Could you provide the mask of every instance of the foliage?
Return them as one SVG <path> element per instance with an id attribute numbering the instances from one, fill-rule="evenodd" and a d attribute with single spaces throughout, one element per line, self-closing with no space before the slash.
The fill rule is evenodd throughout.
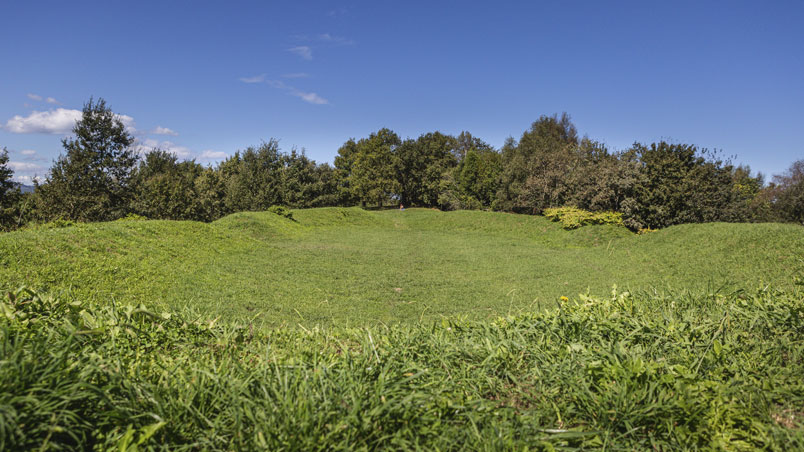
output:
<path id="1" fill-rule="evenodd" d="M 192 161 L 180 161 L 176 155 L 162 150 L 155 150 L 147 153 L 133 174 L 133 185 L 135 193 L 131 206 L 132 211 L 151 219 L 172 219 L 176 220 L 195 219 L 199 218 L 198 207 L 198 196 L 196 189 L 195 181 L 203 171 L 202 166 Z"/>
<path id="2" fill-rule="evenodd" d="M 400 146 L 394 150 L 393 165 L 397 182 L 400 202 L 407 206 L 417 206 L 434 207 L 438 205 L 438 201 L 442 178 L 445 172 L 456 166 L 457 162 L 454 156 L 456 141 L 454 137 L 437 132 L 422 134 L 417 140 L 407 139 Z"/>
<path id="3" fill-rule="evenodd" d="M 397 182 L 394 176 L 393 159 L 394 153 L 401 143 L 400 138 L 391 129 L 384 128 L 364 139 L 359 140 L 356 144 L 355 152 L 352 156 L 351 171 L 349 175 L 349 185 L 355 196 L 363 205 L 374 202 L 378 206 L 382 206 L 397 190 Z"/>
<path id="4" fill-rule="evenodd" d="M 602 142 L 580 136 L 568 114 L 541 116 L 517 141 L 510 137 L 499 150 L 464 130 L 456 137 L 435 131 L 404 140 L 386 127 L 364 138 L 347 140 L 338 150 L 333 166 L 307 158 L 304 149 L 283 152 L 275 139 L 236 153 L 218 164 L 205 168 L 192 160 L 182 161 L 166 151 L 154 150 L 141 159 L 131 151 L 132 138 L 102 99 L 95 103 L 90 99 L 72 138 L 63 140 L 67 154 L 60 157 L 34 196 L 20 196 L 6 189 L 0 210 L 0 229 L 11 229 L 27 223 L 63 218 L 81 221 L 106 221 L 133 213 L 156 219 L 212 221 L 234 212 L 261 211 L 277 204 L 295 208 L 338 206 L 401 205 L 457 210 L 486 210 L 538 214 L 547 209 L 570 205 L 592 212 L 621 212 L 626 226 L 635 231 L 687 223 L 767 221 L 803 222 L 804 186 L 800 162 L 795 163 L 787 174 L 776 176 L 769 186 L 746 166 L 736 166 L 716 152 L 689 144 L 637 143 L 623 152 L 611 153 Z M 9 180 L 10 170 L 2 169 L 0 179 Z"/>
<path id="5" fill-rule="evenodd" d="M 560 118 L 556 115 L 552 116 L 543 116 L 532 124 L 531 128 L 523 134 L 518 143 L 511 142 L 503 148 L 501 182 L 504 189 L 498 196 L 496 207 L 499 210 L 507 210 L 525 213 L 539 213 L 546 208 L 564 205 L 569 199 L 569 187 L 565 176 L 571 167 L 574 159 L 574 150 L 578 143 L 577 131 L 565 112 Z"/>
<path id="6" fill-rule="evenodd" d="M 9 166 L 9 160 L 7 148 L 2 148 L 0 151 L 0 231 L 6 230 L 14 226 L 19 215 L 19 204 L 22 197 L 19 189 L 11 180 L 13 172 Z"/>
<path id="7" fill-rule="evenodd" d="M 647 146 L 637 143 L 626 153 L 640 164 L 640 172 L 632 188 L 633 197 L 623 202 L 622 209 L 627 225 L 633 229 L 666 227 L 675 224 L 742 220 L 739 208 L 757 189 L 749 188 L 750 178 L 742 169 L 740 175 L 735 175 L 736 170 L 729 162 L 718 159 L 714 153 L 690 145 L 662 142 Z"/>
<path id="8" fill-rule="evenodd" d="M 446 319 L 436 324 L 327 330 L 258 330 L 247 324 L 211 321 L 190 311 L 157 313 L 143 307 L 71 302 L 23 289 L 8 294 L 0 305 L 0 340 L 3 365 L 0 369 L 0 448 L 7 450 L 49 449 L 240 450 L 377 450 L 554 450 L 558 449 L 667 450 L 788 450 L 804 448 L 804 385 L 800 377 L 804 371 L 804 293 L 766 290 L 725 294 L 632 295 L 614 290 L 609 297 L 580 296 L 575 300 L 557 301 L 557 308 L 482 322 Z"/>
<path id="9" fill-rule="evenodd" d="M 293 218 L 292 211 L 286 207 L 282 206 L 271 206 L 271 207 L 267 209 L 267 211 L 286 218 L 292 220 Z"/>
<path id="10" fill-rule="evenodd" d="M 773 197 L 773 208 L 777 213 L 778 217 L 785 221 L 793 222 L 804 224 L 804 160 L 798 160 L 792 164 L 790 168 L 783 174 L 775 177 L 773 186 L 769 188 Z"/>
<path id="11" fill-rule="evenodd" d="M 127 213 L 133 193 L 131 185 L 131 180 L 137 160 L 137 156 L 131 146 L 135 140 L 126 129 L 120 118 L 111 111 L 102 98 L 95 102 L 91 99 L 83 106 L 82 117 L 72 129 L 74 136 L 63 139 L 62 144 L 67 153 L 61 155 L 50 170 L 46 183 L 37 187 L 38 211 L 44 219 L 62 218 L 79 221 L 107 221 L 122 217 Z"/>
<path id="12" fill-rule="evenodd" d="M 618 212 L 607 211 L 605 212 L 590 212 L 570 206 L 566 207 L 554 208 L 545 209 L 543 213 L 545 217 L 560 223 L 564 229 L 576 229 L 582 226 L 591 225 L 602 225 L 606 224 L 618 226 L 624 226 L 622 214 Z"/>

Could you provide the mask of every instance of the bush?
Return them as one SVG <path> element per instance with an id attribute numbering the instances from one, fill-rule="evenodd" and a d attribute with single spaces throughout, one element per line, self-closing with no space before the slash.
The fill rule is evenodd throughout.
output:
<path id="1" fill-rule="evenodd" d="M 624 226 L 622 213 L 609 211 L 599 212 L 591 212 L 576 208 L 568 205 L 568 207 L 550 208 L 544 210 L 543 215 L 553 221 L 560 222 L 563 228 L 568 230 L 575 229 L 588 225 L 602 225 L 606 224 L 618 226 Z"/>
<path id="2" fill-rule="evenodd" d="M 284 217 L 288 219 L 293 220 L 292 211 L 284 206 L 276 205 L 268 208 L 267 211 Z"/>

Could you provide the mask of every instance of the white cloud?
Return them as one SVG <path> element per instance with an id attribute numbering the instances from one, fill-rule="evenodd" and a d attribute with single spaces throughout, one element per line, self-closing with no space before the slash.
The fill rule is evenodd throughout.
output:
<path id="1" fill-rule="evenodd" d="M 313 92 L 303 92 L 298 90 L 294 90 L 290 93 L 295 96 L 299 97 L 306 102 L 313 104 L 320 105 L 329 104 L 328 100 L 323 98 L 317 94 Z"/>
<path id="2" fill-rule="evenodd" d="M 261 74 L 256 76 L 250 77 L 243 77 L 239 78 L 240 81 L 246 83 L 261 83 L 265 81 L 266 75 L 267 74 Z"/>
<path id="3" fill-rule="evenodd" d="M 27 97 L 30 99 L 37 101 L 42 101 L 43 97 L 35 94 L 29 93 L 28 92 Z"/>
<path id="4" fill-rule="evenodd" d="M 40 183 L 45 182 L 45 178 L 41 176 L 37 175 L 20 175 L 15 173 L 11 180 L 19 183 L 27 185 L 33 185 L 35 180 Z"/>
<path id="5" fill-rule="evenodd" d="M 227 158 L 228 154 L 222 151 L 205 150 L 201 154 L 199 158 L 205 160 L 218 160 Z"/>
<path id="6" fill-rule="evenodd" d="M 28 172 L 40 170 L 44 169 L 44 167 L 40 165 L 33 163 L 29 162 L 9 161 L 8 164 L 9 167 L 16 172 Z"/>
<path id="7" fill-rule="evenodd" d="M 81 118 L 82 112 L 78 110 L 59 108 L 54 110 L 40 112 L 36 111 L 32 112 L 29 116 L 25 117 L 17 115 L 8 121 L 4 127 L 9 132 L 22 134 L 27 133 L 38 133 L 61 134 L 70 132 L 77 121 Z"/>
<path id="8" fill-rule="evenodd" d="M 71 109 L 58 108 L 54 110 L 44 111 L 34 111 L 26 117 L 15 115 L 13 118 L 9 119 L 3 128 L 9 132 L 23 134 L 33 133 L 62 134 L 69 133 L 73 128 L 76 122 L 80 120 L 82 116 L 82 111 Z M 129 133 L 135 133 L 136 131 L 134 119 L 130 116 L 117 114 L 116 116 L 123 124 Z"/>
<path id="9" fill-rule="evenodd" d="M 44 100 L 48 103 L 53 104 L 59 104 L 59 103 L 55 98 L 51 97 L 48 97 Z"/>
<path id="10" fill-rule="evenodd" d="M 21 154 L 27 156 L 31 156 L 36 155 L 37 152 L 35 150 L 28 149 L 20 151 Z"/>
<path id="11" fill-rule="evenodd" d="M 283 73 L 282 78 L 291 79 L 305 78 L 309 78 L 311 76 L 307 73 L 287 73 L 289 74 L 284 74 Z M 263 80 L 260 81 L 264 81 L 264 78 Z"/>
<path id="12" fill-rule="evenodd" d="M 161 135 L 178 136 L 178 133 L 174 131 L 171 129 L 164 127 L 158 126 L 153 130 L 153 134 Z"/>
<path id="13" fill-rule="evenodd" d="M 305 60 L 313 60 L 312 53 L 312 49 L 308 46 L 296 46 L 287 50 L 296 54 Z"/>
<path id="14" fill-rule="evenodd" d="M 153 139 L 146 139 L 142 141 L 138 140 L 133 147 L 135 151 L 141 155 L 143 155 L 149 152 L 157 149 L 175 154 L 179 158 L 184 159 L 193 158 L 193 153 L 189 148 L 178 145 L 170 141 L 161 141 Z"/>

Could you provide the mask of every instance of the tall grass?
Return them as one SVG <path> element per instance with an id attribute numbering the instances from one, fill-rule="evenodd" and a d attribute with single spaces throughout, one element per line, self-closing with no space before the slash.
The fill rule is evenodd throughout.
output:
<path id="1" fill-rule="evenodd" d="M 763 290 L 727 294 L 693 293 L 613 293 L 608 297 L 582 297 L 561 301 L 547 311 L 486 322 L 446 320 L 436 324 L 325 330 L 258 330 L 246 324 L 221 324 L 190 312 L 155 313 L 139 308 L 65 301 L 23 289 L 5 296 L 0 312 L 0 450 L 305 450 L 687 450 L 792 450 L 804 447 L 804 292 Z"/>

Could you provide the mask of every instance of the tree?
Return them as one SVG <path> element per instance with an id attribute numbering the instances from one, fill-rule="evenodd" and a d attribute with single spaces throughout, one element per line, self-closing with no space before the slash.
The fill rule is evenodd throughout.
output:
<path id="1" fill-rule="evenodd" d="M 179 161 L 177 155 L 161 150 L 155 150 L 148 153 L 137 168 L 133 178 L 133 185 L 135 194 L 132 204 L 132 210 L 138 214 L 153 219 L 191 220 L 198 219 L 197 207 L 198 198 L 195 188 L 195 181 L 203 171 L 202 166 L 193 161 Z"/>
<path id="2" fill-rule="evenodd" d="M 572 188 L 568 186 L 566 175 L 572 168 L 577 158 L 576 151 L 578 144 L 577 130 L 566 113 L 560 116 L 543 116 L 524 133 L 516 145 L 511 141 L 502 149 L 503 167 L 501 178 L 504 189 L 498 196 L 495 204 L 497 209 L 521 212 L 536 213 L 548 207 L 561 206 L 570 199 L 569 193 Z"/>
<path id="3" fill-rule="evenodd" d="M 0 230 L 4 230 L 9 228 L 14 224 L 15 216 L 21 195 L 19 189 L 12 180 L 13 171 L 9 166 L 9 160 L 7 148 L 2 148 L 0 151 Z"/>
<path id="4" fill-rule="evenodd" d="M 273 139 L 263 143 L 257 149 L 251 147 L 242 152 L 237 152 L 231 157 L 222 162 L 219 166 L 226 188 L 226 210 L 230 212 L 249 211 L 260 211 L 282 203 L 282 179 L 283 159 L 279 149 L 278 140 Z"/>
<path id="5" fill-rule="evenodd" d="M 61 140 L 66 153 L 59 156 L 46 179 L 45 184 L 37 187 L 40 211 L 47 219 L 60 218 L 81 221 L 106 221 L 122 217 L 127 213 L 133 193 L 131 185 L 131 178 L 138 159 L 132 147 L 134 139 L 127 131 L 119 117 L 112 112 L 102 98 L 95 102 L 91 99 L 83 107 L 82 116 L 72 129 L 74 136 Z"/>
<path id="6" fill-rule="evenodd" d="M 354 196 L 364 205 L 370 202 L 376 202 L 378 206 L 382 206 L 386 200 L 396 193 L 397 185 L 395 178 L 393 163 L 395 149 L 401 144 L 400 138 L 390 129 L 384 128 L 366 138 L 359 140 L 356 144 L 349 177 L 349 187 Z"/>
<path id="7" fill-rule="evenodd" d="M 456 166 L 457 162 L 454 152 L 456 142 L 454 137 L 437 132 L 423 134 L 416 140 L 408 139 L 395 149 L 393 163 L 400 201 L 405 205 L 415 205 L 431 207 L 438 205 L 440 184 L 445 172 Z"/>
<path id="8" fill-rule="evenodd" d="M 785 173 L 774 177 L 775 193 L 774 207 L 777 211 L 780 218 L 786 221 L 794 222 L 804 224 L 804 160 L 798 160 L 793 163 Z"/>

